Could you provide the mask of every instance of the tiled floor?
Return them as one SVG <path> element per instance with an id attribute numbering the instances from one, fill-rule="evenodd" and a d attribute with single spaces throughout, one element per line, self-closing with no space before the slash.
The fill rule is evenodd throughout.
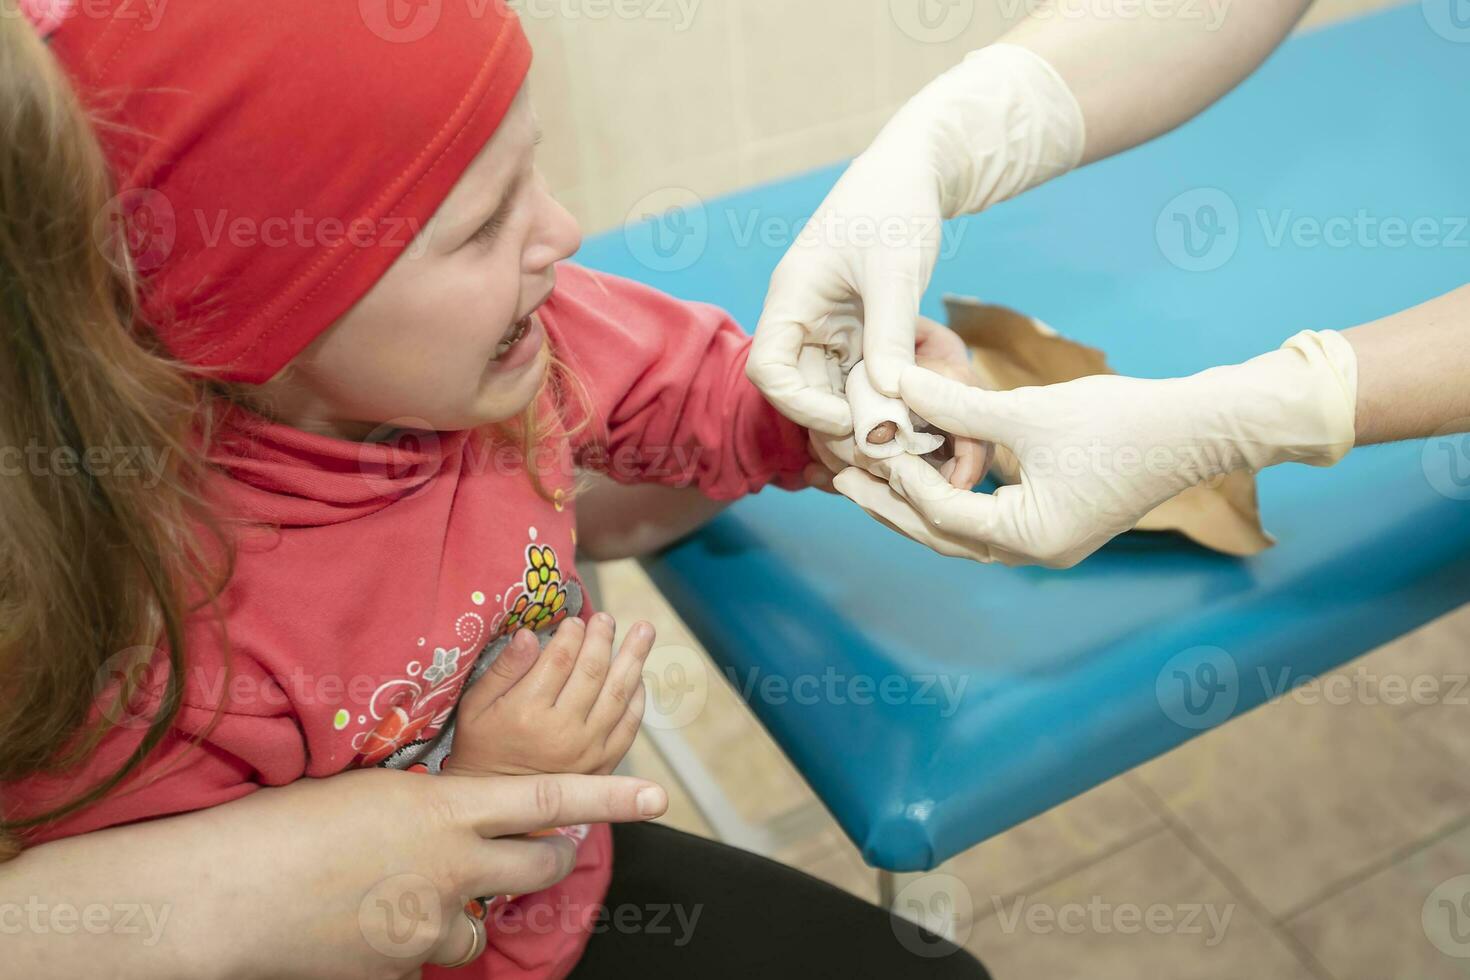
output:
<path id="1" fill-rule="evenodd" d="M 1273 980 L 1417 980 L 1470 976 L 1470 607 L 1465 608 L 1203 737 L 956 857 L 932 873 L 956 878 L 972 910 L 956 921 L 958 933 L 1000 980 L 1262 978 Z M 798 811 L 813 799 L 808 788 L 716 671 L 698 672 L 704 706 L 682 730 L 743 817 L 761 821 Z M 660 629 L 660 642 L 687 664 L 699 645 L 633 563 L 617 563 L 601 568 L 603 606 L 625 623 L 647 618 Z M 876 879 L 824 811 L 810 831 L 778 852 L 780 859 L 874 901 Z M 652 744 L 642 737 L 629 759 L 634 772 L 661 780 L 675 792 L 668 823 L 714 836 L 688 798 L 680 795 Z M 900 888 L 926 876 L 903 876 Z"/>

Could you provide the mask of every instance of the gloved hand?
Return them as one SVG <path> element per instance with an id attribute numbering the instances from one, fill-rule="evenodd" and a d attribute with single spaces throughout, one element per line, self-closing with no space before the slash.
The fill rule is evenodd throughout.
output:
<path id="1" fill-rule="evenodd" d="M 884 523 L 944 554 L 1014 564 L 1072 567 L 1160 504 L 1190 487 L 1241 469 L 1253 472 L 1286 461 L 1332 466 L 1355 444 L 1358 361 L 1352 345 L 1338 332 L 1299 333 L 1279 349 L 1239 365 L 1215 368 L 1183 379 L 1145 380 L 1114 376 L 1086 377 L 1060 385 L 995 392 L 965 386 L 918 367 L 903 372 L 902 397 L 916 412 L 943 430 L 1007 446 L 1020 461 L 1021 483 L 986 494 L 957 490 L 921 461 L 903 456 L 887 461 L 887 483 L 854 466 L 835 478 L 836 488 Z"/>
<path id="2" fill-rule="evenodd" d="M 876 390 L 896 397 L 901 373 L 914 362 L 915 320 L 938 254 L 944 219 L 982 210 L 1076 167 L 1084 151 L 1085 133 L 1081 111 L 1071 91 L 1046 61 L 1023 47 L 997 43 L 974 53 L 922 90 L 888 124 L 839 181 L 775 271 L 747 369 L 749 376 L 784 414 L 808 428 L 837 437 L 852 432 L 850 406 L 831 385 L 805 378 L 798 364 L 803 348 L 816 345 L 838 361 L 843 374 L 861 359 Z"/>

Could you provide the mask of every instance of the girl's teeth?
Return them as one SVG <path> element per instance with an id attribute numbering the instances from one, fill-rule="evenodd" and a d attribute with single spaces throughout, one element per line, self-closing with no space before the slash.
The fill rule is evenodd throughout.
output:
<path id="1" fill-rule="evenodd" d="M 528 330 L 531 318 L 527 317 L 517 323 L 514 332 L 497 346 L 497 357 L 505 355 L 518 342 L 524 337 Z"/>

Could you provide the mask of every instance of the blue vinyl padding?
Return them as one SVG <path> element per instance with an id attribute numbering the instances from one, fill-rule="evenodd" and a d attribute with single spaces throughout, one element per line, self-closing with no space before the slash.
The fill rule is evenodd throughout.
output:
<path id="1" fill-rule="evenodd" d="M 646 563 L 658 584 L 872 865 L 920 871 L 1167 750 L 1294 684 L 1341 664 L 1470 600 L 1470 440 L 1457 437 L 1358 451 L 1332 470 L 1290 465 L 1261 474 L 1263 519 L 1279 545 L 1248 561 L 1213 555 L 1173 535 L 1126 535 L 1074 570 L 1009 569 L 943 558 L 886 530 L 841 497 L 771 490 L 739 503 L 700 534 Z M 1010 305 L 1106 351 L 1119 372 L 1169 377 L 1247 358 L 1306 328 L 1345 328 L 1416 304 L 1470 281 L 1470 124 L 1470 44 L 1432 25 L 1418 3 L 1295 37 L 1237 91 L 1177 132 L 953 226 L 923 311 L 941 320 L 946 291 Z M 842 171 L 833 167 L 666 215 L 587 242 L 579 261 L 728 309 L 749 329 L 757 321 L 770 274 L 788 242 Z M 1383 219 L 1421 220 L 1415 242 Z M 1311 223 L 1346 218 L 1329 227 L 1330 243 L 1313 240 Z"/>

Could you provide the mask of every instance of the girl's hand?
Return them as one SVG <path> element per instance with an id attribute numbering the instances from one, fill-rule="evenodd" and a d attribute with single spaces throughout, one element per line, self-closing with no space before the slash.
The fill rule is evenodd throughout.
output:
<path id="1" fill-rule="evenodd" d="M 577 823 L 642 821 L 660 815 L 668 804 L 664 790 L 644 780 L 608 776 L 454 777 L 371 768 L 264 790 L 208 810 L 109 829 L 34 847 L 0 867 L 0 894 L 32 895 L 54 908 L 99 901 L 124 903 L 157 929 L 78 931 L 65 936 L 36 929 L 5 937 L 6 967 L 17 976 L 82 976 L 104 964 L 107 976 L 155 980 L 266 977 L 323 980 L 400 980 L 427 963 L 451 964 L 471 947 L 472 929 L 462 910 L 470 896 L 538 892 L 565 877 L 574 865 L 574 844 L 561 837 L 525 839 L 519 835 Z"/>
<path id="2" fill-rule="evenodd" d="M 916 362 L 919 366 L 966 385 L 977 386 L 978 380 L 971 369 L 969 349 L 955 332 L 921 316 L 917 322 Z M 946 433 L 946 444 L 939 452 L 946 457 L 940 467 L 940 473 L 956 489 L 968 491 L 983 479 L 993 459 L 994 449 L 992 444 L 977 439 Z"/>
<path id="3" fill-rule="evenodd" d="M 598 613 L 587 624 L 575 616 L 563 622 L 543 651 L 533 634 L 525 629 L 517 633 L 499 657 L 460 702 L 453 750 L 445 766 L 446 773 L 519 775 L 538 773 L 610 774 L 628 751 L 639 729 L 645 702 L 642 671 L 655 637 L 651 624 L 635 623 L 614 659 L 612 647 L 616 625 L 610 614 Z"/>

